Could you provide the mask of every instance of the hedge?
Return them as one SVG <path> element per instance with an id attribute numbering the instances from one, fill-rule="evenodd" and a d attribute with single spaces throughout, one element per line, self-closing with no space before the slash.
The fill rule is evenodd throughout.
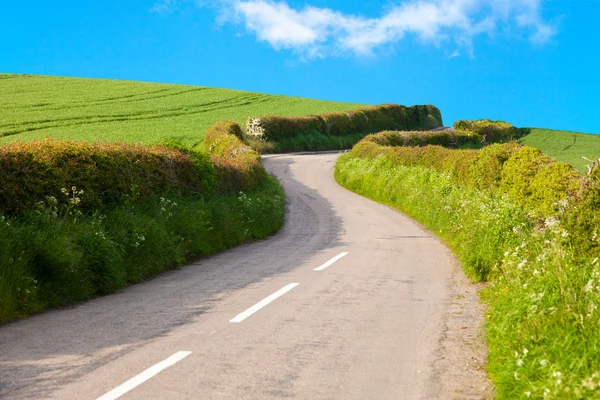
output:
<path id="1" fill-rule="evenodd" d="M 556 215 L 560 210 L 560 202 L 576 196 L 581 196 L 582 175 L 570 165 L 558 162 L 543 154 L 540 150 L 525 146 L 521 146 L 514 143 L 490 145 L 480 150 L 454 150 L 436 145 L 427 145 L 423 147 L 381 146 L 376 141 L 386 142 L 390 135 L 383 134 L 363 139 L 351 150 L 354 156 L 365 158 L 384 157 L 397 164 L 414 166 L 419 165 L 450 173 L 457 180 L 479 189 L 487 189 L 508 194 L 514 201 L 525 209 L 534 217 L 548 217 Z"/>
<path id="2" fill-rule="evenodd" d="M 372 134 L 365 137 L 362 141 L 375 143 L 381 146 L 422 146 L 428 144 L 455 147 L 465 145 L 478 145 L 481 141 L 481 136 L 473 132 L 458 130 L 444 130 L 442 131 L 384 131 L 377 134 Z"/>
<path id="3" fill-rule="evenodd" d="M 141 200 L 159 197 L 163 192 L 176 191 L 182 194 L 201 193 L 214 189 L 215 170 L 207 157 L 200 155 L 191 156 L 175 149 L 157 146 L 145 146 L 117 143 L 98 143 L 92 144 L 84 142 L 46 140 L 9 144 L 0 146 L 0 214 L 11 214 L 33 208 L 39 201 L 46 201 L 49 197 L 66 204 L 73 200 L 74 192 L 84 191 L 79 207 L 84 211 L 122 202 L 127 198 Z"/>
<path id="4" fill-rule="evenodd" d="M 482 136 L 482 140 L 487 143 L 511 141 L 519 136 L 519 130 L 509 123 L 502 121 L 492 121 L 488 119 L 482 120 L 460 120 L 455 122 L 454 125 L 455 129 L 472 131 L 477 133 Z"/>
<path id="5" fill-rule="evenodd" d="M 221 190 L 229 192 L 246 191 L 253 188 L 265 179 L 267 175 L 265 170 L 260 161 L 260 155 L 250 147 L 243 143 L 240 138 L 242 130 L 238 124 L 232 121 L 219 121 L 209 128 L 203 144 L 204 149 L 212 156 L 211 159 L 215 167 L 218 185 Z"/>
<path id="6" fill-rule="evenodd" d="M 263 116 L 248 119 L 246 126 L 246 133 L 251 136 L 258 137 L 264 140 L 275 141 L 299 135 L 315 133 L 336 136 L 342 136 L 360 133 L 366 134 L 388 130 L 426 130 L 443 126 L 440 110 L 431 105 L 407 107 L 393 104 L 386 105 L 374 106 L 348 112 L 331 113 L 301 117 Z"/>

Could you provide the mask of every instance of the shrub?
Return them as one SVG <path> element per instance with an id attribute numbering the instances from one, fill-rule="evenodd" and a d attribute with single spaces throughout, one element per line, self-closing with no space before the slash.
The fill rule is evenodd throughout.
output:
<path id="1" fill-rule="evenodd" d="M 321 134 L 341 136 L 352 135 L 359 133 L 371 133 L 389 130 L 406 129 L 410 130 L 419 129 L 430 129 L 442 126 L 441 115 L 439 110 L 433 106 L 419 106 L 407 107 L 391 104 L 374 106 L 345 113 L 331 113 L 318 116 L 294 117 L 265 116 L 252 118 L 247 121 L 246 131 L 248 135 L 271 141 L 276 141 L 300 135 L 315 134 Z"/>
<path id="2" fill-rule="evenodd" d="M 538 210 L 542 216 L 550 216 L 559 214 L 565 207 L 567 201 L 576 195 L 581 186 L 582 178 L 581 174 L 570 165 L 565 163 L 558 162 L 554 162 L 544 166 L 534 177 L 531 181 L 531 195 L 528 199 L 526 205 L 529 210 Z"/>
<path id="3" fill-rule="evenodd" d="M 228 159 L 242 157 L 257 160 L 260 158 L 259 154 L 243 142 L 241 137 L 242 133 L 241 128 L 238 124 L 232 121 L 219 121 L 209 128 L 204 140 L 204 148 L 207 152 L 216 157 Z"/>
<path id="4" fill-rule="evenodd" d="M 324 120 L 318 116 L 296 117 L 266 116 L 247 119 L 246 134 L 258 137 L 264 140 L 277 141 L 275 140 L 303 134 L 319 133 L 326 134 L 326 126 Z"/>
<path id="5" fill-rule="evenodd" d="M 423 146 L 427 144 L 456 147 L 464 145 L 475 145 L 479 144 L 481 140 L 480 136 L 475 133 L 468 131 L 448 130 L 446 131 L 385 131 L 375 134 L 369 135 L 362 140 L 375 143 L 382 146 Z"/>
<path id="6" fill-rule="evenodd" d="M 516 151 L 504 164 L 501 176 L 500 188 L 515 200 L 519 205 L 524 206 L 529 203 L 528 199 L 532 194 L 532 182 L 540 170 L 554 161 L 551 158 L 543 154 L 541 150 L 525 146 Z"/>
<path id="7" fill-rule="evenodd" d="M 342 136 L 347 135 L 352 132 L 356 132 L 356 127 L 350 117 L 345 113 L 329 113 L 321 115 L 321 117 L 325 124 L 326 129 L 325 134 L 329 135 L 338 136 Z"/>
<path id="8" fill-rule="evenodd" d="M 356 157 L 373 159 L 380 157 L 384 157 L 395 165 L 422 166 L 451 174 L 460 183 L 469 185 L 477 189 L 498 191 L 507 195 L 517 204 L 527 210 L 532 217 L 539 218 L 554 216 L 561 212 L 560 202 L 580 195 L 581 174 L 569 165 L 557 162 L 543 154 L 540 150 L 512 143 L 490 145 L 480 150 L 455 150 L 435 145 L 427 145 L 419 147 L 406 147 L 405 142 L 410 146 L 423 143 L 424 139 L 415 132 L 385 132 L 375 135 L 370 135 L 354 146 L 351 154 Z M 425 137 L 430 137 L 442 141 L 447 141 L 444 132 L 424 132 Z"/>
<path id="9" fill-rule="evenodd" d="M 246 191 L 252 189 L 265 179 L 267 175 L 260 161 L 260 155 L 246 144 L 239 138 L 238 133 L 241 133 L 241 129 L 237 123 L 229 121 L 219 121 L 209 128 L 203 144 L 204 149 L 212 156 L 211 160 L 215 168 L 218 185 L 221 191 L 230 192 Z"/>
<path id="10" fill-rule="evenodd" d="M 191 156 L 175 149 L 155 146 L 145 146 L 115 143 L 101 143 L 91 144 L 83 142 L 58 141 L 48 140 L 10 144 L 0 147 L 0 213 L 6 214 L 18 212 L 33 208 L 37 202 L 46 200 L 47 195 L 53 197 L 64 203 L 69 201 L 60 189 L 65 188 L 70 192 L 73 186 L 87 194 L 81 200 L 81 209 L 89 210 L 111 204 L 118 204 L 126 198 L 148 199 L 169 191 L 177 191 L 183 193 L 199 193 L 211 190 L 214 183 L 214 170 L 205 156 L 197 155 Z"/>
<path id="11" fill-rule="evenodd" d="M 215 167 L 218 185 L 221 191 L 230 192 L 246 191 L 252 189 L 265 179 L 267 174 L 260 161 L 241 157 L 235 158 L 228 158 L 212 157 L 212 161 Z"/>
<path id="12" fill-rule="evenodd" d="M 484 141 L 488 143 L 507 141 L 510 141 L 514 139 L 518 136 L 518 130 L 512 125 L 503 121 L 492 121 L 488 119 L 483 120 L 464 120 L 454 122 L 454 129 L 469 130 L 475 132 L 481 135 Z"/>
<path id="13" fill-rule="evenodd" d="M 492 144 L 481 149 L 474 158 L 470 167 L 468 183 L 481 190 L 491 190 L 497 188 L 501 179 L 502 171 L 505 162 L 521 147 L 515 143 L 509 144 Z"/>

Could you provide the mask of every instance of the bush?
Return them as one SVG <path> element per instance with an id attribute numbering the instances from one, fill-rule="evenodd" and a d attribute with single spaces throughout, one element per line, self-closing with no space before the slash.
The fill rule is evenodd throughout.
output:
<path id="1" fill-rule="evenodd" d="M 300 135 L 317 134 L 333 135 L 338 136 L 353 135 L 359 133 L 372 133 L 386 130 L 413 129 L 430 129 L 440 127 L 442 124 L 440 111 L 432 105 L 407 107 L 391 104 L 375 106 L 344 113 L 330 113 L 318 116 L 294 117 L 265 116 L 252 118 L 247 121 L 246 131 L 248 135 L 271 141 L 276 141 Z"/>
<path id="2" fill-rule="evenodd" d="M 553 162 L 543 167 L 535 176 L 531 182 L 531 194 L 527 201 L 526 205 L 529 210 L 538 210 L 540 214 L 550 216 L 560 214 L 566 206 L 566 202 L 575 196 L 581 187 L 582 179 L 581 174 L 570 165 L 565 163 L 557 162 Z"/>
<path id="3" fill-rule="evenodd" d="M 504 164 L 501 176 L 500 188 L 507 193 L 520 205 L 524 206 L 528 203 L 528 199 L 532 193 L 532 188 L 531 183 L 542 168 L 554 162 L 551 158 L 543 154 L 541 150 L 525 146 L 517 150 Z"/>
<path id="4" fill-rule="evenodd" d="M 376 135 L 370 135 L 353 147 L 352 156 L 371 159 L 384 157 L 395 165 L 422 166 L 451 174 L 459 184 L 467 184 L 477 189 L 497 191 L 509 196 L 520 206 L 527 210 L 532 217 L 539 218 L 554 216 L 561 212 L 560 202 L 579 195 L 582 175 L 569 165 L 556 162 L 537 149 L 512 143 L 490 145 L 480 150 L 455 150 L 435 145 L 428 145 L 420 147 L 405 147 L 404 143 L 412 145 L 421 140 L 418 133 L 404 132 L 386 132 Z M 445 137 L 443 132 L 423 132 L 428 136 L 438 140 Z M 411 138 L 412 133 L 417 138 Z"/>
<path id="5" fill-rule="evenodd" d="M 101 143 L 91 144 L 83 142 L 58 141 L 48 140 L 9 144 L 0 147 L 0 214 L 9 214 L 33 208 L 38 201 L 45 201 L 49 195 L 62 203 L 69 203 L 69 199 L 65 194 L 74 195 L 73 186 L 78 191 L 83 190 L 86 194 L 81 201 L 81 209 L 87 211 L 112 204 L 119 204 L 126 198 L 147 199 L 159 196 L 164 192 L 175 191 L 186 194 L 207 192 L 213 189 L 215 172 L 206 156 L 198 155 L 191 156 L 175 149 L 155 146 L 145 146 L 116 143 Z"/>
<path id="6" fill-rule="evenodd" d="M 243 142 L 241 128 L 236 122 L 230 121 L 219 121 L 212 126 L 208 130 L 203 143 L 204 149 L 212 155 L 221 158 L 230 159 L 240 157 L 257 160 L 260 160 L 260 155 L 255 151 Z"/>
<path id="7" fill-rule="evenodd" d="M 469 131 L 449 130 L 444 131 L 384 131 L 379 133 L 366 136 L 363 141 L 376 143 L 381 146 L 423 146 L 428 144 L 455 147 L 466 145 L 476 145 L 480 143 L 481 137 L 475 133 Z"/>
<path id="8" fill-rule="evenodd" d="M 503 121 L 492 121 L 488 119 L 483 120 L 462 120 L 454 122 L 454 128 L 456 129 L 473 131 L 481 135 L 484 142 L 490 143 L 497 142 L 510 141 L 514 139 L 518 136 L 518 130 L 512 125 Z"/>
<path id="9" fill-rule="evenodd" d="M 204 149 L 212 156 L 211 160 L 214 164 L 218 185 L 221 191 L 230 192 L 246 191 L 252 189 L 265 179 L 267 175 L 260 161 L 260 155 L 244 143 L 237 134 L 241 134 L 241 129 L 237 123 L 230 121 L 219 121 L 209 128 L 203 144 Z"/>
<path id="10" fill-rule="evenodd" d="M 280 139 L 286 138 L 298 135 L 317 133 L 325 134 L 327 129 L 324 120 L 320 117 L 316 116 L 298 117 L 264 116 L 248 119 L 246 129 L 246 133 L 251 136 L 255 136 L 264 140 L 276 141 Z"/>
<path id="11" fill-rule="evenodd" d="M 347 135 L 351 132 L 356 132 L 357 130 L 351 118 L 345 113 L 330 113 L 321 115 L 321 117 L 324 122 L 326 129 L 325 134 L 329 135 L 338 136 L 342 136 Z"/>
<path id="12" fill-rule="evenodd" d="M 492 190 L 498 187 L 500 181 L 502 176 L 502 170 L 505 162 L 521 147 L 515 143 L 510 144 L 492 144 L 481 149 L 474 158 L 471 164 L 470 169 L 468 183 L 480 190 Z"/>

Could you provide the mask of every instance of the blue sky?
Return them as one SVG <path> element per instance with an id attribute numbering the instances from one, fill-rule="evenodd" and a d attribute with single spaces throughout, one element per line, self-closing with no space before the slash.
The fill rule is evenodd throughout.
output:
<path id="1" fill-rule="evenodd" d="M 7 72 L 124 79 L 202 85 L 361 103 L 435 104 L 441 109 L 446 125 L 457 119 L 489 118 L 506 120 L 516 125 L 600 133 L 600 109 L 598 105 L 600 58 L 599 0 L 399 0 L 395 1 L 317 0 L 177 0 L 33 1 L 3 2 L 0 12 L 0 71 Z"/>

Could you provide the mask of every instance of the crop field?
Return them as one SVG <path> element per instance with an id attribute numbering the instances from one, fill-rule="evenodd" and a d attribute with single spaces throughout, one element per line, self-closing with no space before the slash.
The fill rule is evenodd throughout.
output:
<path id="1" fill-rule="evenodd" d="M 50 137 L 94 142 L 100 140 L 157 144 L 169 139 L 179 139 L 184 145 L 193 146 L 202 140 L 209 126 L 219 120 L 233 120 L 244 126 L 248 117 L 270 114 L 286 116 L 298 116 L 356 109 L 359 104 L 324 101 L 206 87 L 95 79 L 0 74 L 0 96 L 2 103 L 0 110 L 0 144 L 17 141 L 25 141 Z"/>
<path id="2" fill-rule="evenodd" d="M 520 139 L 519 143 L 540 149 L 546 154 L 560 161 L 568 163 L 574 166 L 582 172 L 586 171 L 587 167 L 590 163 L 581 157 L 596 159 L 600 158 L 600 135 L 554 130 L 532 128 L 530 133 Z"/>

